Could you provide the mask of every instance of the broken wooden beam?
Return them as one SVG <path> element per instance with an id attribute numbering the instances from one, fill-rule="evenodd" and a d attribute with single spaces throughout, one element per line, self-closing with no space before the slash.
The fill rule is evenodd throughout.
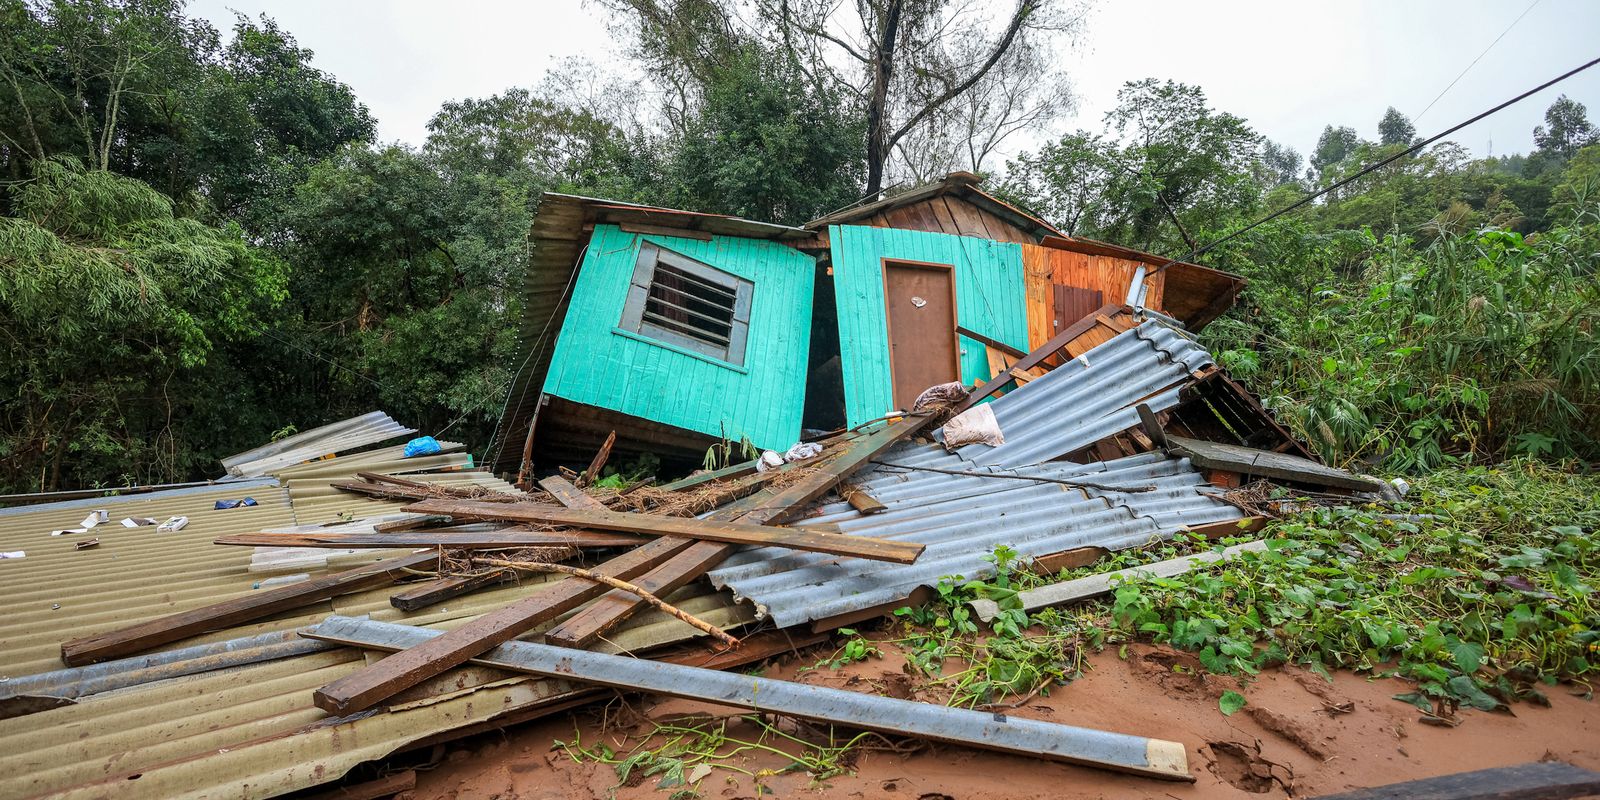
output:
<path id="1" fill-rule="evenodd" d="M 570 481 L 560 475 L 553 475 L 539 480 L 538 485 L 564 507 L 575 509 L 610 510 L 597 499 L 592 497 Z"/>
<path id="2" fill-rule="evenodd" d="M 518 547 L 569 547 L 590 548 L 635 546 L 649 541 L 650 537 L 635 535 L 577 530 L 571 531 L 538 531 L 510 528 L 477 532 L 466 532 L 455 530 L 425 531 L 408 531 L 396 533 L 244 533 L 220 537 L 212 542 L 219 545 L 332 548 L 391 548 L 442 547 L 454 549 L 502 549 Z"/>
<path id="3" fill-rule="evenodd" d="M 887 510 L 887 506 L 860 487 L 852 484 L 842 484 L 839 488 L 839 492 L 842 497 L 850 506 L 863 515 L 869 515 L 883 512 Z"/>
<path id="4" fill-rule="evenodd" d="M 579 488 L 594 484 L 601 477 L 600 473 L 608 461 L 613 447 L 617 439 L 616 431 L 612 430 L 609 434 L 591 461 L 588 467 L 580 477 Z"/>
<path id="5" fill-rule="evenodd" d="M 62 661 L 69 666 L 79 666 L 137 653 L 203 633 L 240 624 L 338 596 L 388 584 L 417 570 L 432 567 L 437 561 L 437 552 L 423 552 L 387 560 L 301 582 L 254 592 L 237 598 L 166 616 L 100 634 L 68 640 L 61 647 Z"/>
<path id="6" fill-rule="evenodd" d="M 738 504 L 719 511 L 713 518 L 733 518 L 742 523 L 770 524 L 791 519 L 803 513 L 807 504 L 828 492 L 876 456 L 917 431 L 930 420 L 927 415 L 910 415 L 840 445 L 840 451 L 814 466 L 808 474 L 764 500 L 749 505 L 749 510 Z M 569 647 L 587 647 L 609 630 L 642 608 L 644 603 L 628 593 L 612 592 L 546 633 L 546 641 Z M 691 582 L 719 564 L 738 549 L 734 546 L 701 541 L 634 582 L 657 594 L 666 594 Z"/>
<path id="7" fill-rule="evenodd" d="M 524 633 L 610 591 L 610 587 L 580 579 L 566 579 L 542 587 L 528 597 L 493 610 L 429 642 L 394 655 L 321 687 L 312 696 L 316 706 L 335 715 L 343 715 L 365 710 L 403 690 L 442 673 L 491 648 Z M 632 580 L 695 543 L 673 538 L 661 538 L 629 551 L 595 567 L 595 571 L 623 580 Z"/>
<path id="8" fill-rule="evenodd" d="M 411 612 L 490 586 L 514 580 L 517 574 L 511 569 L 496 568 L 473 575 L 459 575 L 445 577 L 417 584 L 390 597 L 390 605 L 399 610 Z"/>
<path id="9" fill-rule="evenodd" d="M 1098 324 L 1097 316 L 1116 314 L 1124 306 L 1115 303 L 1106 305 L 1094 313 L 1070 325 L 1011 365 L 1012 369 L 1026 371 L 1037 367 L 1070 343 Z M 958 414 L 969 409 L 998 391 L 1014 379 L 1008 370 L 994 377 L 970 393 L 966 400 L 954 406 L 953 412 Z"/>
<path id="10" fill-rule="evenodd" d="M 520 504 L 502 504 L 436 499 L 406 507 L 407 511 L 448 514 L 455 517 L 561 525 L 577 528 L 606 530 L 741 545 L 776 546 L 799 550 L 907 564 L 913 563 L 925 547 L 920 543 L 852 536 L 839 533 L 836 527 L 819 525 L 801 529 L 776 528 L 753 524 L 691 519 L 605 510 L 568 509 Z"/>
<path id="11" fill-rule="evenodd" d="M 579 651 L 526 642 L 507 642 L 472 659 L 482 665 L 633 691 L 642 691 L 783 715 L 851 728 L 918 738 L 1114 770 L 1167 780 L 1191 781 L 1185 747 L 1180 743 L 901 699 L 610 654 Z M 445 635 L 424 628 L 335 616 L 303 632 L 307 637 L 374 649 L 413 652 Z"/>
<path id="12" fill-rule="evenodd" d="M 1230 444 L 1204 441 L 1167 434 L 1168 453 L 1187 458 L 1196 468 L 1243 474 L 1312 485 L 1364 492 L 1379 492 L 1385 488 L 1383 482 L 1358 476 L 1344 470 L 1331 467 L 1291 454 L 1260 450 Z"/>
<path id="13" fill-rule="evenodd" d="M 710 481 L 741 477 L 757 471 L 757 461 L 753 460 L 728 466 L 717 470 L 703 471 L 695 475 L 661 485 L 658 488 L 668 491 L 681 491 Z"/>
<path id="14" fill-rule="evenodd" d="M 1047 585 L 1021 592 L 1017 596 L 1023 610 L 1028 611 L 1074 602 L 1111 593 L 1122 582 L 1131 582 L 1153 577 L 1164 578 L 1188 572 L 1198 567 L 1232 559 L 1245 552 L 1261 552 L 1267 549 L 1266 541 L 1254 541 L 1225 548 L 1220 551 L 1212 550 L 1185 556 Z M 969 603 L 979 618 L 988 621 L 999 615 L 1000 609 L 995 600 L 977 599 Z"/>

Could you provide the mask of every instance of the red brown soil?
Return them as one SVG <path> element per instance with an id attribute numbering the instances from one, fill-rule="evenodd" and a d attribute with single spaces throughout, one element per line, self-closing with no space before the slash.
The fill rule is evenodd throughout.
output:
<path id="1" fill-rule="evenodd" d="M 764 777 L 765 793 L 747 776 L 719 768 L 697 786 L 706 798 L 902 798 L 909 800 L 984 798 L 1178 798 L 1305 797 L 1444 774 L 1551 759 L 1600 771 L 1600 707 L 1564 686 L 1547 687 L 1551 708 L 1517 704 L 1513 714 L 1462 711 L 1458 728 L 1420 724 L 1417 710 L 1391 697 L 1413 688 L 1403 681 L 1337 673 L 1332 683 L 1296 667 L 1270 670 L 1245 686 L 1230 678 L 1203 675 L 1190 654 L 1133 644 L 1123 659 L 1113 650 L 1092 656 L 1086 676 L 1005 713 L 1183 742 L 1195 783 L 1166 782 L 958 747 L 902 742 L 857 753 L 850 773 L 818 782 L 802 772 Z M 655 776 L 620 788 L 612 765 L 576 762 L 551 744 L 580 734 L 586 746 L 602 742 L 625 754 L 651 725 L 689 715 L 727 715 L 731 709 L 679 700 L 634 698 L 599 710 L 582 711 L 458 743 L 438 767 L 422 773 L 412 796 L 418 800 L 482 798 L 667 798 L 673 790 L 657 789 Z M 835 670 L 798 671 L 822 657 L 813 652 L 767 665 L 766 676 L 905 697 L 919 695 L 898 654 L 885 645 L 885 656 Z M 772 753 L 759 753 L 730 762 L 750 772 L 784 769 L 787 760 Z M 1242 689 L 1250 704 L 1232 717 L 1220 713 L 1216 699 L 1226 689 Z M 729 724 L 728 735 L 752 740 L 761 732 L 752 724 L 737 720 Z"/>

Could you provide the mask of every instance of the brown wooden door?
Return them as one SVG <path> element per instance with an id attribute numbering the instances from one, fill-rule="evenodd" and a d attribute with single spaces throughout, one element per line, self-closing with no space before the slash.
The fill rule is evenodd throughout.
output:
<path id="1" fill-rule="evenodd" d="M 884 265 L 888 331 L 894 402 L 898 408 L 908 410 L 919 394 L 930 386 L 959 380 L 955 299 L 952 267 L 940 265 L 887 261 Z"/>

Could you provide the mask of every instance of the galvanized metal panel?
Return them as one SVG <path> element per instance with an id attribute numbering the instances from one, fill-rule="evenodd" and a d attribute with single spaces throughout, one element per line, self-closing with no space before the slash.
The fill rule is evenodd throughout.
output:
<path id="1" fill-rule="evenodd" d="M 1167 741 L 915 701 L 655 661 L 594 653 L 529 642 L 509 642 L 477 657 L 478 662 L 558 678 L 566 677 L 620 689 L 646 691 L 858 728 L 967 745 L 973 747 L 1111 769 L 1169 780 L 1190 780 L 1183 745 Z M 420 645 L 438 634 L 417 628 L 335 616 L 308 631 L 308 635 L 396 650 Z"/>
<path id="2" fill-rule="evenodd" d="M 829 231 L 834 284 L 836 295 L 846 409 L 849 425 L 859 424 L 893 410 L 892 377 L 889 363 L 882 258 L 953 265 L 956 278 L 957 321 L 961 326 L 1025 351 L 1029 342 L 1021 247 L 1017 244 L 948 234 L 856 226 L 832 226 Z M 960 336 L 962 381 L 969 383 L 990 377 L 983 344 Z"/>
<path id="3" fill-rule="evenodd" d="M 1135 402 L 1144 401 L 1159 409 L 1171 406 L 1193 371 L 1212 362 L 1208 353 L 1179 332 L 1154 320 L 1117 336 L 1079 358 L 989 403 L 1007 441 L 1000 446 L 970 445 L 952 453 L 937 445 L 904 444 L 891 450 L 857 482 L 887 508 L 882 512 L 865 516 L 842 502 L 824 506 L 799 525 L 834 524 L 848 534 L 921 542 L 928 547 L 915 564 L 896 566 L 769 548 L 741 551 L 709 574 L 713 583 L 757 604 L 758 612 L 783 627 L 894 603 L 947 576 L 986 577 L 994 571 L 984 557 L 1003 544 L 1027 558 L 1088 546 L 1122 549 L 1168 538 L 1184 527 L 1242 518 L 1240 511 L 1201 492 L 1206 483 L 1187 461 L 1150 453 L 1089 465 L 1052 461 L 1136 423 Z M 1153 489 L 1127 492 L 1026 481 L 1017 477 L 1088 481 L 1102 486 Z M 978 474 L 964 475 L 916 470 L 923 467 Z"/>
<path id="4" fill-rule="evenodd" d="M 627 233 L 612 225 L 598 225 L 573 288 L 571 308 L 559 336 L 544 391 L 580 403 L 602 407 L 708 435 L 749 436 L 758 446 L 783 449 L 798 439 L 804 400 L 804 375 L 809 347 L 814 261 L 800 251 L 769 241 L 718 236 L 709 241 Z M 652 242 L 753 283 L 743 366 L 730 364 L 622 329 L 620 324 L 641 242 Z"/>
<path id="5" fill-rule="evenodd" d="M 361 416 L 318 427 L 254 449 L 221 459 L 229 475 L 240 477 L 256 477 L 272 473 L 282 468 L 326 455 L 352 450 L 414 433 L 415 429 L 404 426 L 379 410 Z"/>
<path id="6" fill-rule="evenodd" d="M 1184 461 L 1147 454 L 1094 465 L 1054 464 L 1008 470 L 1007 474 L 1085 480 L 1116 486 L 1154 486 L 1155 492 L 1121 493 L 1004 479 L 970 478 L 933 473 L 905 482 L 916 489 L 888 495 L 885 512 L 869 515 L 837 510 L 801 525 L 831 521 L 848 534 L 920 542 L 928 547 L 914 565 L 890 565 L 770 548 L 742 552 L 709 574 L 714 584 L 756 604 L 758 613 L 785 627 L 901 601 L 920 586 L 932 586 L 947 575 L 981 579 L 994 572 L 984 557 L 1003 544 L 1027 558 L 1088 546 L 1122 549 L 1168 538 L 1184 527 L 1241 518 L 1240 512 L 1199 492 L 1205 481 Z"/>

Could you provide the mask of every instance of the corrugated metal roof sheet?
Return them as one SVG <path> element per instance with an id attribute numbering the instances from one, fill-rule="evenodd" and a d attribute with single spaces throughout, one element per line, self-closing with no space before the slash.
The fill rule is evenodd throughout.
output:
<path id="1" fill-rule="evenodd" d="M 1013 475 L 1086 480 L 1117 486 L 1154 486 L 1155 492 L 1125 493 L 1067 487 L 1060 484 L 954 476 L 937 473 L 879 474 L 864 487 L 889 508 L 878 514 L 862 515 L 842 503 L 823 508 L 824 514 L 800 525 L 832 522 L 848 534 L 921 542 L 928 547 L 914 565 L 892 565 L 770 548 L 740 553 L 709 574 L 714 584 L 756 604 L 758 616 L 769 616 L 780 628 L 901 601 L 919 587 L 935 585 L 943 576 L 987 577 L 994 567 L 982 558 L 1004 544 L 1026 559 L 1090 545 L 1118 550 L 1168 538 L 1184 527 L 1238 519 L 1241 512 L 1196 491 L 1205 481 L 1184 461 L 1150 453 L 1093 465 L 1059 463 L 1004 471 Z M 885 480 L 901 480 L 906 491 L 895 493 Z"/>
<path id="2" fill-rule="evenodd" d="M 343 452 L 415 433 L 415 429 L 404 426 L 380 410 L 361 416 L 322 426 L 222 459 L 222 463 L 228 474 L 240 477 L 254 477 L 274 473 L 280 469 L 328 454 Z"/>
<path id="3" fill-rule="evenodd" d="M 844 503 L 834 503 L 800 525 L 831 523 L 850 534 L 922 542 L 928 548 L 915 564 L 896 566 L 770 548 L 742 551 L 709 574 L 713 583 L 757 604 L 758 613 L 785 627 L 897 602 L 951 574 L 977 579 L 993 573 L 993 566 L 982 559 L 1002 544 L 1029 558 L 1091 545 L 1115 550 L 1167 538 L 1185 527 L 1239 519 L 1241 512 L 1198 491 L 1206 483 L 1187 461 L 1149 453 L 1092 465 L 1047 461 L 1079 450 L 1138 421 L 1134 405 L 1144 400 L 1157 411 L 1176 404 L 1178 392 L 1196 370 L 1213 362 L 1207 352 L 1177 330 L 1152 320 L 1117 336 L 1075 360 L 1029 382 L 988 404 L 1006 439 L 1002 446 L 968 445 L 952 453 L 937 445 L 904 444 L 890 451 L 858 484 L 888 508 L 879 514 L 863 515 Z M 987 473 L 1058 480 L 1081 480 L 1112 487 L 1153 487 L 1152 491 L 1120 492 L 983 476 Z M 978 474 L 918 471 L 916 467 Z"/>
<path id="4" fill-rule="evenodd" d="M 0 797 L 267 797 L 335 779 L 362 761 L 383 757 L 411 743 L 514 713 L 574 687 L 475 668 L 453 671 L 412 696 L 415 703 L 386 712 L 333 719 L 311 705 L 312 690 L 364 665 L 366 655 L 341 648 L 134 685 L 82 697 L 74 704 L 0 721 Z M 284 486 L 261 482 L 152 493 L 89 504 L 107 510 L 112 520 L 87 535 L 50 537 L 50 530 L 74 526 L 87 514 L 82 501 L 26 507 L 0 513 L 0 551 L 24 550 L 25 558 L 0 560 L 0 676 L 12 678 L 65 669 L 58 656 L 61 642 L 247 594 L 270 574 L 249 572 L 253 548 L 211 545 L 214 537 L 269 528 L 335 521 L 344 510 L 361 517 L 391 512 L 403 504 L 335 492 L 327 483 L 386 462 L 376 451 L 309 464 Z M 296 629 L 337 613 L 449 628 L 525 595 L 548 578 L 536 577 L 407 614 L 388 606 L 389 588 L 357 593 L 160 648 L 160 652 Z M 606 648 L 636 650 L 687 639 L 698 632 L 676 619 L 653 613 L 641 615 L 611 637 Z M 677 594 L 673 602 L 705 620 L 729 626 L 750 620 L 752 612 L 701 586 Z M 76 677 L 114 686 L 105 676 L 126 668 L 149 667 L 149 657 L 87 667 L 39 680 L 43 684 Z M 174 534 L 117 525 L 121 517 L 188 515 L 190 526 Z M 513 488 L 486 473 L 458 472 L 429 475 L 431 481 L 472 483 L 504 492 Z M 329 558 L 329 570 L 380 559 L 396 551 L 368 551 Z M 213 502 L 249 495 L 259 502 L 253 507 L 213 511 Z M 73 542 L 95 536 L 102 541 L 94 550 L 74 551 Z"/>

